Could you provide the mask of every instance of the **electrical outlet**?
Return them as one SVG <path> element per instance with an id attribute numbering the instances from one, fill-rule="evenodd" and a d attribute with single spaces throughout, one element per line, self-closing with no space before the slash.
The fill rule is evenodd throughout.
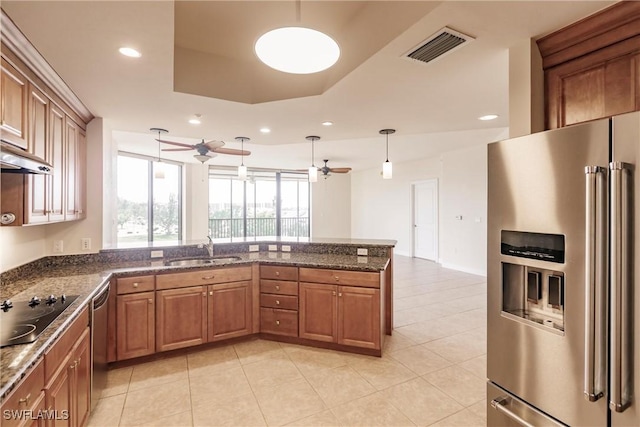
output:
<path id="1" fill-rule="evenodd" d="M 53 246 L 53 252 L 56 253 L 62 253 L 64 249 L 63 240 L 55 240 Z"/>
<path id="2" fill-rule="evenodd" d="M 258 252 L 259 250 L 259 245 L 249 245 L 249 252 Z"/>
<path id="3" fill-rule="evenodd" d="M 268 245 L 268 250 L 271 251 L 276 251 L 278 250 L 277 245 Z"/>
<path id="4" fill-rule="evenodd" d="M 91 250 L 91 238 L 82 238 L 81 241 L 81 249 L 85 251 Z"/>
<path id="5" fill-rule="evenodd" d="M 281 247 L 281 251 L 284 252 L 290 252 L 291 250 L 291 246 L 289 245 L 282 245 Z"/>
<path id="6" fill-rule="evenodd" d="M 150 257 L 153 258 L 159 258 L 163 257 L 163 250 L 152 250 L 150 254 Z"/>
<path id="7" fill-rule="evenodd" d="M 367 256 L 368 254 L 368 249 L 366 248 L 358 248 L 357 251 L 357 255 L 362 256 Z"/>

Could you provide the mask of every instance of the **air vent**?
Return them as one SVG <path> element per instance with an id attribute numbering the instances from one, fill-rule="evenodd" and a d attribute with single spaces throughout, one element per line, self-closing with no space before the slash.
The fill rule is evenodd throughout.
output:
<path id="1" fill-rule="evenodd" d="M 447 27 L 445 27 L 407 52 L 403 56 L 409 59 L 425 63 L 429 63 L 457 49 L 474 40 L 472 37 L 453 30 Z"/>

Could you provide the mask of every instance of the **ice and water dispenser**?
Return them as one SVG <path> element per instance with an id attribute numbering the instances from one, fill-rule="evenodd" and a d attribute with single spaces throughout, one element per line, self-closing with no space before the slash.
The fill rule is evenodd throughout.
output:
<path id="1" fill-rule="evenodd" d="M 502 262 L 502 309 L 503 315 L 519 320 L 536 324 L 557 332 L 564 332 L 564 304 L 565 278 L 564 273 L 554 269 L 552 263 L 564 263 L 565 253 L 565 239 L 563 235 L 510 231 L 502 230 L 501 235 L 501 254 L 548 262 L 550 267 L 540 268 L 538 263 L 531 265 Z"/>

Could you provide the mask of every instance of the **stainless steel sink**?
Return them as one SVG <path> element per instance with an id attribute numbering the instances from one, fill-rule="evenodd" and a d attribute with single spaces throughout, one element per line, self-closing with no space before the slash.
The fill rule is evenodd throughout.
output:
<path id="1" fill-rule="evenodd" d="M 166 266 L 188 266 L 207 265 L 211 265 L 222 264 L 240 260 L 241 258 L 237 256 L 228 256 L 226 257 L 202 258 L 181 259 L 177 260 L 164 261 Z"/>

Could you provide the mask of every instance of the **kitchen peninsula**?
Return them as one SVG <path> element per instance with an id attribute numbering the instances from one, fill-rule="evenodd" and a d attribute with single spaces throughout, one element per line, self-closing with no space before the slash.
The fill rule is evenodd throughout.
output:
<path id="1" fill-rule="evenodd" d="M 38 370 L 55 347 L 76 329 L 80 339 L 88 325 L 87 307 L 101 288 L 110 283 L 108 333 L 109 361 L 116 361 L 243 336 L 258 335 L 263 338 L 380 356 L 384 337 L 392 331 L 393 249 L 396 241 L 348 239 L 289 241 L 282 239 L 243 240 L 225 243 L 214 242 L 212 258 L 202 243 L 159 247 L 105 249 L 96 254 L 47 257 L 3 273 L 0 300 L 28 300 L 35 295 L 78 295 L 77 299 L 32 343 L 3 347 L 0 359 L 2 371 L 0 382 L 2 401 L 9 404 L 16 393 L 10 394 L 14 388 L 27 382 L 20 380 Z M 150 333 L 140 333 L 140 323 L 126 321 L 128 316 L 138 316 L 138 307 L 143 307 Z M 184 336 L 184 325 L 169 331 L 183 316 L 190 326 L 196 318 L 197 337 Z M 140 348 L 139 343 L 150 339 L 147 348 Z M 207 261 L 203 263 L 180 262 L 193 259 Z M 182 309 L 179 317 L 172 309 Z M 171 315 L 170 322 L 162 316 Z"/>

